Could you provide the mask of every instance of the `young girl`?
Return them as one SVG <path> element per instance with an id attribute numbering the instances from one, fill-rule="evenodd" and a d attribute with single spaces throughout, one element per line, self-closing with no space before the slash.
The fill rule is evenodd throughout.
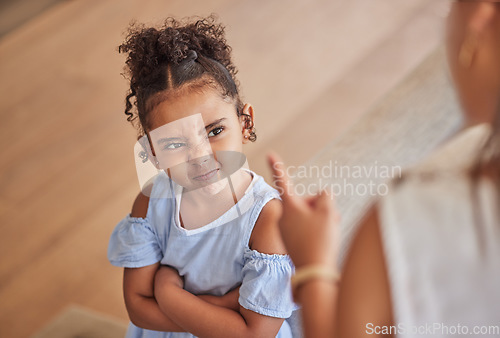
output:
<path id="1" fill-rule="evenodd" d="M 281 212 L 279 194 L 258 175 L 241 167 L 245 162 L 241 145 L 256 140 L 253 106 L 241 103 L 235 78 L 236 70 L 230 58 L 230 48 L 224 39 L 224 28 L 210 17 L 191 23 L 184 24 L 169 18 L 161 29 L 132 26 L 126 40 L 118 50 L 129 55 L 126 62 L 130 85 L 125 111 L 130 122 L 139 119 L 139 128 L 145 150 L 139 153 L 142 162 L 151 161 L 159 171 L 152 183 L 139 193 L 129 214 L 117 225 L 110 239 L 108 257 L 113 265 L 124 267 L 124 297 L 131 323 L 126 337 L 189 337 L 195 336 L 232 337 L 291 337 L 290 327 L 283 319 L 290 317 L 295 307 L 292 301 L 289 282 L 294 268 L 283 247 L 277 225 Z"/>

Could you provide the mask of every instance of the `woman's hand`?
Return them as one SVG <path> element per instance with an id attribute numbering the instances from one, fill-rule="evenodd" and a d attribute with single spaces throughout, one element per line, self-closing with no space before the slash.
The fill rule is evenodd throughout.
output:
<path id="1" fill-rule="evenodd" d="M 183 279 L 179 274 L 176 269 L 162 264 L 156 273 L 155 278 L 155 290 L 157 290 L 168 285 L 174 285 L 182 289 L 184 284 Z"/>
<path id="2" fill-rule="evenodd" d="M 268 156 L 269 164 L 272 168 L 275 184 L 281 195 L 283 203 L 283 212 L 279 224 L 284 243 L 294 263 L 297 268 L 307 265 L 320 264 L 331 267 L 335 267 L 338 253 L 338 226 L 340 218 L 333 206 L 333 200 L 324 190 L 317 195 L 303 198 L 293 195 L 293 190 L 284 165 L 278 156 L 273 154 Z"/>

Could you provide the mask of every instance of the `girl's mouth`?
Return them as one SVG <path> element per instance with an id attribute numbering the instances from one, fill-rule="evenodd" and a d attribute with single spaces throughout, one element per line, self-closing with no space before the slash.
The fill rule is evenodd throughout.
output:
<path id="1" fill-rule="evenodd" d="M 216 175 L 219 170 L 220 169 L 214 169 L 204 174 L 197 176 L 193 177 L 193 180 L 200 181 L 207 181 L 209 180 Z"/>

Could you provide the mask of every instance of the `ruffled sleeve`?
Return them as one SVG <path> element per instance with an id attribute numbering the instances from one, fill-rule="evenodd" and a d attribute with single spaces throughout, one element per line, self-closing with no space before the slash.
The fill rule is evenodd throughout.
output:
<path id="1" fill-rule="evenodd" d="M 289 256 L 274 254 L 272 255 L 264 254 L 254 250 L 247 249 L 244 255 L 243 280 L 240 289 L 239 303 L 242 307 L 260 314 L 272 317 L 287 318 L 291 316 L 292 312 L 298 308 L 293 302 L 291 290 L 290 278 L 294 272 L 294 266 Z"/>
<path id="2" fill-rule="evenodd" d="M 159 262 L 162 258 L 162 254 L 157 237 L 153 229 L 150 225 L 147 219 L 132 217 L 129 215 L 118 223 L 113 232 L 110 239 L 108 249 L 108 258 L 112 265 L 122 267 L 133 268 L 144 267 Z"/>

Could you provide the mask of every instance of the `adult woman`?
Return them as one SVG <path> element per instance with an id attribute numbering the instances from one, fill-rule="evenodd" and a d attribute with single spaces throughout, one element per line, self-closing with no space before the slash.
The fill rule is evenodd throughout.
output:
<path id="1" fill-rule="evenodd" d="M 500 4 L 492 1 L 460 1 L 453 3 L 448 22 L 447 48 L 449 65 L 464 111 L 468 127 L 429 159 L 403 175 L 402 179 L 393 183 L 389 194 L 380 200 L 367 214 L 360 227 L 344 265 L 340 284 L 332 282 L 337 248 L 332 239 L 336 239 L 336 216 L 325 193 L 302 201 L 288 193 L 284 168 L 275 156 L 269 157 L 275 176 L 279 176 L 278 187 L 283 192 L 284 210 L 280 225 L 286 246 L 297 267 L 295 298 L 303 307 L 304 332 L 308 337 L 355 337 L 377 334 L 405 336 L 431 335 L 442 336 L 461 334 L 468 335 L 500 335 L 500 295 L 496 290 L 500 282 L 500 264 L 496 261 L 500 255 Z"/>

